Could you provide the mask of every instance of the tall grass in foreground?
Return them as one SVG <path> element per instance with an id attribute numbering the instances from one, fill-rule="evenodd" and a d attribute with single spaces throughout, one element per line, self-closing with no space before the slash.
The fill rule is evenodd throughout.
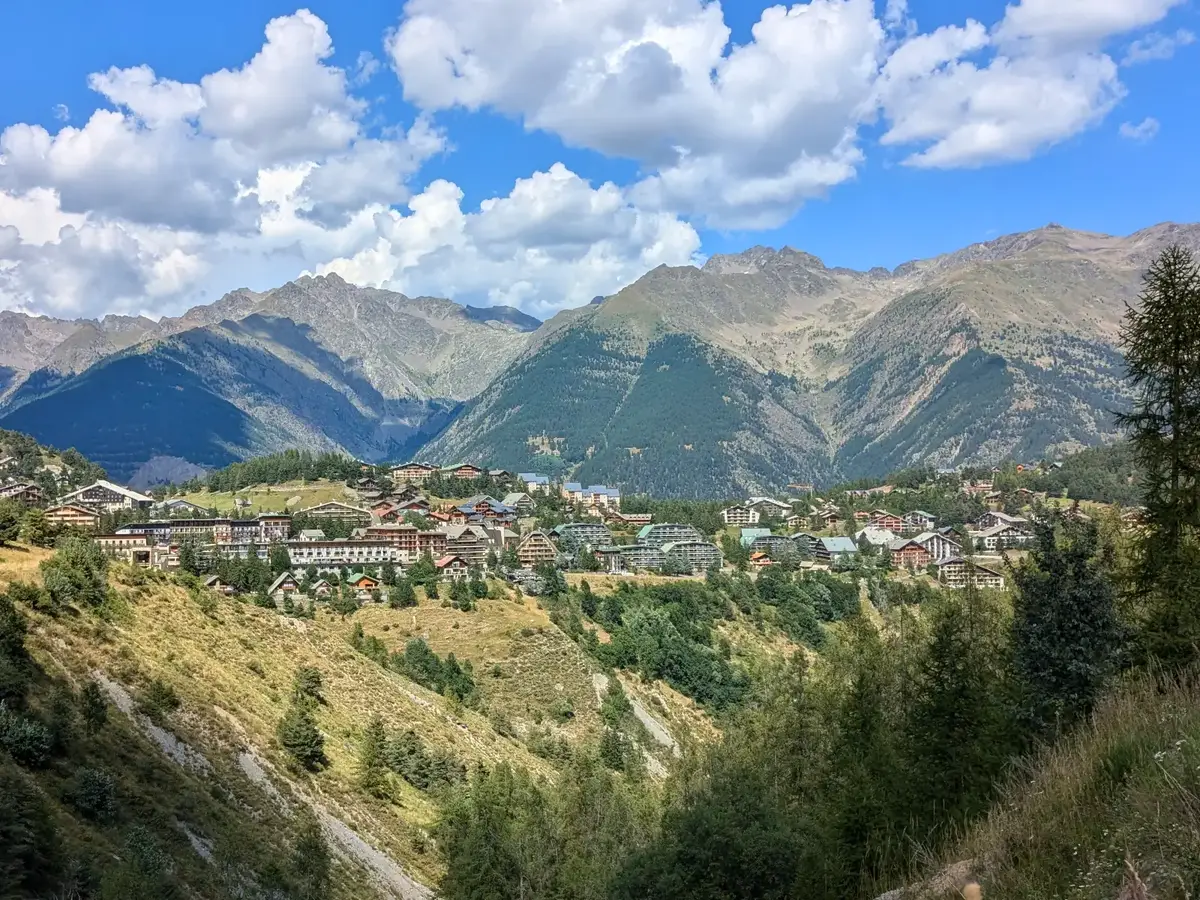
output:
<path id="1" fill-rule="evenodd" d="M 1139 878 L 1153 900 L 1182 900 L 1196 897 L 1200 887 L 1200 672 L 1172 678 L 1142 678 L 1122 687 L 1098 708 L 1091 724 L 1020 767 L 984 822 L 971 831 L 947 862 L 974 859 L 987 900 L 1119 900 Z"/>

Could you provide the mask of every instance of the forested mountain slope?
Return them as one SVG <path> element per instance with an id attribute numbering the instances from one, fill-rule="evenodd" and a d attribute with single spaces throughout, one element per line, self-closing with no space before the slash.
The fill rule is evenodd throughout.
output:
<path id="1" fill-rule="evenodd" d="M 242 289 L 162 323 L 110 317 L 99 323 L 63 323 L 4 314 L 0 345 L 7 394 L 0 419 L 60 445 L 78 445 L 120 477 L 130 477 L 150 459 L 216 466 L 258 451 L 289 446 L 342 450 L 372 460 L 413 456 L 565 471 L 585 480 L 619 482 L 628 490 L 715 496 L 889 471 L 918 463 L 952 465 L 1051 455 L 1116 438 L 1113 414 L 1126 404 L 1117 336 L 1126 304 L 1136 301 L 1142 272 L 1155 251 L 1173 241 L 1200 249 L 1200 226 L 1161 224 L 1123 238 L 1080 232 L 1053 225 L 887 270 L 830 268 L 808 253 L 759 247 L 710 259 L 703 267 L 658 267 L 614 295 L 560 314 L 540 326 L 514 309 L 468 309 L 447 301 L 350 286 L 336 276 L 305 277 L 263 294 Z M 108 446 L 123 433 L 140 436 L 139 442 Z"/>
<path id="2" fill-rule="evenodd" d="M 808 253 L 757 248 L 732 256 L 715 256 L 701 269 L 660 267 L 596 307 L 570 311 L 545 324 L 522 360 L 501 375 L 425 453 L 518 465 L 577 469 L 580 479 L 623 482 L 631 488 L 718 496 L 803 482 L 876 474 L 919 463 L 953 465 L 1037 458 L 1115 439 L 1114 414 L 1127 402 L 1117 338 L 1126 303 L 1136 302 L 1141 273 L 1154 251 L 1176 240 L 1200 248 L 1200 226 L 1163 225 L 1120 239 L 1051 227 L 982 244 L 940 258 L 866 272 L 827 268 Z M 651 347 L 680 331 L 688 335 L 691 357 L 721 363 L 720 414 L 686 380 L 661 377 L 663 361 L 647 367 Z M 687 488 L 671 480 L 679 467 L 693 469 Z M 707 455 L 688 455 L 705 440 L 715 451 Z M 586 366 L 572 367 L 581 347 L 588 347 Z M 555 415 L 558 408 L 576 410 L 570 417 Z M 687 428 L 660 427 L 686 421 Z"/>

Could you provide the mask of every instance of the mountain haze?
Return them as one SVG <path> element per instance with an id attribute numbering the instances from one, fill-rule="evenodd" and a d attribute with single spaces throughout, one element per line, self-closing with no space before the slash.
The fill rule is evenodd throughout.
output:
<path id="1" fill-rule="evenodd" d="M 153 459 L 161 473 L 164 458 L 209 466 L 285 446 L 338 449 L 369 459 L 424 458 L 553 470 L 668 495 L 721 495 L 886 471 L 919 462 L 945 465 L 1041 456 L 1114 438 L 1113 414 L 1126 400 L 1117 336 L 1126 304 L 1136 300 L 1144 267 L 1169 242 L 1200 248 L 1200 225 L 1161 224 L 1122 238 L 1047 226 L 890 269 L 837 269 L 800 250 L 760 247 L 710 258 L 702 267 L 658 267 L 618 292 L 540 324 L 516 309 L 463 307 L 449 300 L 354 287 L 335 275 L 301 278 L 268 292 L 237 291 L 161 323 L 127 316 L 78 323 L 0 314 L 0 361 L 7 377 L 2 422 L 60 446 L 74 445 L 123 478 Z"/>

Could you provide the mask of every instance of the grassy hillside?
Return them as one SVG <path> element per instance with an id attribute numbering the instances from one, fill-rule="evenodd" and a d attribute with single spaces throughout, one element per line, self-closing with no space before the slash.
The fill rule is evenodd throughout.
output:
<path id="1" fill-rule="evenodd" d="M 293 481 L 277 485 L 264 485 L 245 488 L 237 491 L 213 491 L 203 490 L 183 494 L 181 498 L 206 508 L 211 508 L 223 513 L 234 511 L 237 499 L 249 500 L 249 510 L 253 512 L 276 512 L 295 511 L 333 500 L 344 502 L 354 502 L 343 483 L 324 480 L 312 482 Z"/>
<path id="2" fill-rule="evenodd" d="M 48 710 L 56 683 L 73 684 L 76 695 L 92 679 L 106 683 L 114 702 L 142 703 L 157 682 L 171 686 L 181 705 L 161 719 L 157 733 L 145 718 L 109 707 L 110 727 L 99 744 L 83 740 L 48 770 L 21 771 L 5 761 L 0 773 L 53 800 L 54 820 L 66 836 L 64 853 L 79 860 L 119 851 L 136 816 L 147 819 L 156 846 L 170 856 L 179 883 L 201 897 L 231 897 L 225 866 L 256 873 L 289 856 L 308 808 L 318 813 L 337 861 L 329 897 L 391 896 L 379 884 L 437 883 L 442 865 L 431 830 L 439 810 L 437 789 L 421 790 L 393 773 L 388 775 L 387 800 L 376 799 L 360 790 L 358 758 L 368 720 L 378 715 L 391 734 L 412 728 L 427 753 L 453 760 L 466 770 L 508 763 L 553 781 L 563 747 L 598 745 L 604 726 L 598 714 L 604 677 L 599 664 L 556 626 L 534 600 L 499 591 L 503 599 L 481 599 L 477 611 L 461 612 L 426 598 L 410 609 L 365 608 L 348 620 L 321 609 L 312 620 L 289 618 L 200 589 L 189 590 L 156 573 L 114 566 L 109 575 L 114 594 L 104 618 L 88 612 L 54 617 L 23 608 L 31 626 L 28 645 L 46 675 L 33 708 Z M 462 702 L 431 692 L 350 646 L 354 626 L 395 652 L 417 637 L 443 658 L 452 653 L 473 673 L 478 699 Z M 323 701 L 315 713 L 329 764 L 315 775 L 297 768 L 279 746 L 275 728 L 289 707 L 294 673 L 302 665 L 321 672 Z M 681 745 L 710 740 L 716 733 L 696 704 L 661 684 L 621 676 L 629 697 Z M 115 824 L 91 824 L 61 798 L 79 765 L 116 772 L 121 815 Z M 0 548 L 0 589 L 15 581 L 38 581 L 46 550 Z M 652 774 L 665 775 L 673 754 L 668 746 L 646 739 L 647 765 Z M 401 897 L 423 896 L 417 888 L 395 889 Z M 204 846 L 216 861 L 210 865 L 192 845 Z M 185 762 L 172 763 L 164 748 Z"/>

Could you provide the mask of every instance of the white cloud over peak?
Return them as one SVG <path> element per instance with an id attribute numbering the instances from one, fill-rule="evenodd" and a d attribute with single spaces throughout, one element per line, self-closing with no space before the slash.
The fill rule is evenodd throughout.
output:
<path id="1" fill-rule="evenodd" d="M 612 292 L 649 264 L 687 262 L 700 243 L 694 230 L 671 215 L 637 210 L 614 184 L 594 189 L 561 166 L 519 181 L 510 196 L 489 201 L 473 214 L 460 210 L 455 185 L 439 181 L 414 198 L 407 184 L 425 162 L 448 148 L 445 133 L 425 115 L 408 127 L 366 128 L 367 103 L 352 94 L 352 82 L 366 81 L 376 65 L 360 54 L 353 77 L 329 63 L 334 47 L 324 22 L 306 10 L 270 21 L 261 50 L 247 62 L 185 84 L 140 65 L 92 74 L 88 84 L 112 106 L 98 109 L 81 125 L 52 132 L 39 125 L 14 124 L 0 131 L 0 305 L 64 316 L 96 316 L 111 312 L 163 315 L 245 284 L 267 287 L 322 265 L 361 270 L 363 282 L 445 287 L 443 292 L 464 297 L 504 296 L 546 313 L 587 291 Z M 371 251 L 380 254 L 379 278 L 367 264 Z M 402 217 L 393 207 L 407 202 L 411 211 Z"/>
<path id="2" fill-rule="evenodd" d="M 461 189 L 441 179 L 410 200 L 407 216 L 393 209 L 375 216 L 376 239 L 357 253 L 318 267 L 318 274 L 335 272 L 349 281 L 387 287 L 410 294 L 452 296 L 479 303 L 517 306 L 544 318 L 565 307 L 582 305 L 597 295 L 609 294 L 659 264 L 682 265 L 692 262 L 700 248 L 699 236 L 689 225 L 666 213 L 640 211 L 612 182 L 594 188 L 560 163 L 517 182 L 509 196 L 484 201 L 476 212 L 463 211 Z"/>
<path id="3" fill-rule="evenodd" d="M 701 252 L 696 223 L 721 228 L 769 228 L 786 222 L 806 202 L 853 178 L 872 152 L 869 126 L 880 124 L 880 143 L 916 168 L 970 167 L 1026 159 L 1099 123 L 1126 96 L 1119 66 L 1167 58 L 1195 38 L 1188 30 L 1165 30 L 1167 16 L 1185 0 L 1017 0 L 995 22 L 965 21 L 921 34 L 905 0 L 811 0 L 764 9 L 746 41 L 735 44 L 718 0 L 408 0 L 383 46 L 414 113 L 403 123 L 385 120 L 386 106 L 357 95 L 381 65 L 368 49 L 352 48 L 350 71 L 334 64 L 334 42 L 323 20 L 305 9 L 267 22 L 261 49 L 243 63 L 183 82 L 143 65 L 96 72 L 87 81 L 101 102 L 95 111 L 56 111 L 57 124 L 0 124 L 0 306 L 72 316 L 123 313 L 169 314 L 243 284 L 265 288 L 305 272 L 335 271 L 349 280 L 478 303 L 508 303 L 542 316 L 615 290 L 657 264 L 685 264 Z M 465 206 L 463 190 L 445 178 L 414 186 L 426 162 L 452 149 L 440 113 L 453 108 L 496 111 L 578 147 L 637 162 L 640 171 L 630 184 L 592 184 L 560 163 L 517 179 L 507 194 Z M 1119 126 L 1129 139 L 1153 138 L 1157 121 Z"/>

